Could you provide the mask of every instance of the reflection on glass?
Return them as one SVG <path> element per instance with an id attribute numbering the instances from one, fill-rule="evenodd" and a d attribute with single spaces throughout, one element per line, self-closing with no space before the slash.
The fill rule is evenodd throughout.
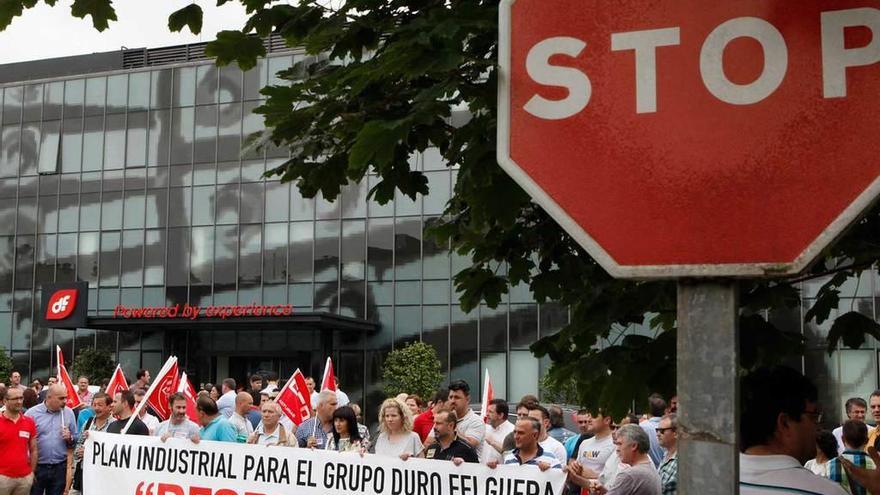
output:
<path id="1" fill-rule="evenodd" d="M 220 68 L 220 81 L 219 101 L 223 102 L 240 101 L 242 92 L 242 79 L 243 75 L 241 69 L 235 64 L 231 64 L 224 67 Z"/>
<path id="2" fill-rule="evenodd" d="M 114 230 L 121 229 L 123 208 L 122 196 L 122 192 L 104 192 L 102 201 L 101 224 L 103 230 Z"/>
<path id="3" fill-rule="evenodd" d="M 190 284 L 195 285 L 210 285 L 212 277 L 213 262 L 214 256 L 214 227 L 194 227 L 192 230 L 192 244 L 190 264 Z"/>
<path id="4" fill-rule="evenodd" d="M 20 175 L 24 176 L 37 174 L 38 155 L 40 140 L 40 124 L 35 122 L 22 124 L 20 148 L 21 157 L 20 168 Z"/>
<path id="5" fill-rule="evenodd" d="M 192 159 L 194 112 L 193 108 L 174 108 L 172 112 L 171 141 L 171 165 L 178 164 L 191 163 Z"/>
<path id="6" fill-rule="evenodd" d="M 54 194 L 50 196 L 41 196 L 38 201 L 38 231 L 42 233 L 53 233 L 57 231 L 58 213 L 58 197 Z"/>
<path id="7" fill-rule="evenodd" d="M 303 282 L 312 280 L 313 276 L 313 256 L 314 224 L 310 222 L 291 222 L 290 241 L 290 261 L 291 281 Z"/>
<path id="8" fill-rule="evenodd" d="M 227 226 L 217 226 L 215 237 L 214 272 L 215 295 L 218 290 L 225 289 L 234 289 L 236 282 L 238 246 L 238 227 L 234 225 Z"/>
<path id="9" fill-rule="evenodd" d="M 6 87 L 3 93 L 3 101 L 2 124 L 10 124 L 19 123 L 21 120 L 21 115 L 23 92 L 23 87 Z"/>
<path id="10" fill-rule="evenodd" d="M 241 146 L 241 140 L 240 136 L 242 121 L 242 107 L 240 103 L 219 104 L 219 118 L 218 157 L 219 160 L 235 160 L 239 158 Z"/>
<path id="11" fill-rule="evenodd" d="M 22 120 L 24 122 L 36 122 L 40 120 L 42 108 L 43 88 L 41 84 L 36 84 L 32 85 L 24 86 Z"/>
<path id="12" fill-rule="evenodd" d="M 217 68 L 214 64 L 206 64 L 197 66 L 196 71 L 196 105 L 209 104 L 213 104 L 217 102 L 218 73 Z"/>
<path id="13" fill-rule="evenodd" d="M 241 204 L 240 223 L 258 223 L 263 221 L 264 189 L 263 183 L 243 183 L 241 186 Z"/>
<path id="14" fill-rule="evenodd" d="M 144 285 L 161 285 L 164 283 L 165 263 L 165 239 L 163 230 L 147 230 L 145 235 L 144 248 Z"/>
<path id="15" fill-rule="evenodd" d="M 288 226 L 285 222 L 279 224 L 266 224 L 264 228 L 263 241 L 264 245 L 263 250 L 263 268 L 262 275 L 264 284 L 286 283 L 287 279 L 288 233 Z"/>
<path id="16" fill-rule="evenodd" d="M 107 115 L 105 122 L 104 161 L 104 169 L 120 169 L 124 167 L 125 159 L 125 126 L 126 116 L 123 114 L 114 114 L 112 115 Z"/>
<path id="17" fill-rule="evenodd" d="M 44 98 L 42 116 L 42 121 L 60 119 L 62 114 L 63 97 L 64 89 L 64 84 L 63 80 L 44 84 Z"/>
<path id="18" fill-rule="evenodd" d="M 261 280 L 262 225 L 242 225 L 240 229 L 241 234 L 240 243 L 239 278 L 238 277 L 239 287 L 247 287 L 260 286 Z"/>
<path id="19" fill-rule="evenodd" d="M 261 58 L 257 60 L 257 65 L 253 68 L 244 73 L 243 88 L 244 86 L 244 100 L 253 100 L 263 98 L 258 92 L 266 85 L 267 79 L 267 68 L 268 64 L 265 58 Z"/>
<path id="20" fill-rule="evenodd" d="M 83 123 L 83 155 L 82 170 L 88 171 L 101 170 L 103 163 L 104 137 L 103 128 L 103 116 L 99 116 L 85 117 Z"/>
<path id="21" fill-rule="evenodd" d="M 193 193 L 192 221 L 192 225 L 213 225 L 214 221 L 214 185 L 206 186 L 195 187 L 192 189 Z"/>
<path id="22" fill-rule="evenodd" d="M 174 106 L 192 106 L 195 100 L 195 84 L 196 76 L 194 67 L 182 67 L 174 69 L 174 85 L 173 102 Z"/>
<path id="23" fill-rule="evenodd" d="M 73 232 L 77 230 L 79 209 L 78 207 L 79 199 L 76 194 L 64 194 L 59 197 L 59 204 L 58 208 L 59 212 L 59 225 L 58 230 L 61 232 Z"/>
<path id="24" fill-rule="evenodd" d="M 71 282 L 75 280 L 76 265 L 77 261 L 76 256 L 78 244 L 78 234 L 74 233 L 68 234 L 60 234 L 58 238 L 56 278 L 56 282 Z"/>
<path id="25" fill-rule="evenodd" d="M 449 332 L 450 310 L 448 305 L 442 306 L 423 306 L 422 334 L 422 341 L 432 346 L 436 352 L 441 364 L 441 372 L 445 373 L 448 369 L 449 363 Z"/>
<path id="26" fill-rule="evenodd" d="M 120 113 L 125 112 L 127 102 L 128 88 L 128 74 L 118 74 L 107 77 L 107 98 L 106 103 L 107 109 L 107 113 Z"/>
<path id="27" fill-rule="evenodd" d="M 344 280 L 365 280 L 366 253 L 366 243 L 365 220 L 355 220 L 349 221 L 347 220 L 342 223 L 342 246 L 341 251 L 342 275 Z"/>
<path id="28" fill-rule="evenodd" d="M 265 211 L 265 222 L 287 221 L 289 212 L 290 190 L 290 183 L 271 182 L 266 184 Z"/>
<path id="29" fill-rule="evenodd" d="M 84 232 L 79 235 L 77 266 L 77 280 L 96 284 L 98 275 L 98 262 L 99 234 L 96 232 Z"/>
<path id="30" fill-rule="evenodd" d="M 146 218 L 145 223 L 146 227 L 158 227 L 166 225 L 167 219 L 168 201 L 167 190 L 163 189 L 148 189 L 146 201 Z"/>
<path id="31" fill-rule="evenodd" d="M 121 285 L 124 287 L 139 287 L 142 285 L 143 267 L 143 256 L 144 234 L 141 230 L 134 231 L 123 231 L 122 236 L 121 265 Z"/>
<path id="32" fill-rule="evenodd" d="M 19 125 L 13 125 L 11 126 L 4 126 L 0 135 L 0 177 L 14 177 L 18 175 L 19 165 L 21 135 Z"/>
<path id="33" fill-rule="evenodd" d="M 96 77 L 86 79 L 85 108 L 85 115 L 90 116 L 99 115 L 103 116 L 106 96 L 106 77 Z"/>
<path id="34" fill-rule="evenodd" d="M 328 220 L 330 221 L 315 221 L 315 243 L 314 252 L 315 274 L 315 281 L 334 281 L 338 280 L 339 267 L 339 245 L 340 225 L 339 221 Z"/>
<path id="35" fill-rule="evenodd" d="M 83 113 L 83 106 L 85 99 L 85 79 L 73 79 L 65 82 L 64 95 L 64 118 L 81 117 Z"/>
<path id="36" fill-rule="evenodd" d="M 28 289 L 33 287 L 33 273 L 35 257 L 35 237 L 32 235 L 17 235 L 16 240 L 15 271 L 15 283 L 14 285 L 16 289 Z"/>
<path id="37" fill-rule="evenodd" d="M 315 213 L 315 198 L 304 198 L 295 184 L 291 184 L 290 218 L 293 220 L 310 220 L 314 219 Z"/>
<path id="38" fill-rule="evenodd" d="M 82 156 L 82 119 L 78 118 L 72 119 L 65 119 L 63 123 L 61 147 L 61 168 L 62 172 L 76 172 L 80 171 Z"/>
<path id="39" fill-rule="evenodd" d="M 166 263 L 166 286 L 181 286 L 185 288 L 188 281 L 190 250 L 190 230 L 186 227 L 180 228 L 169 228 L 167 232 L 168 241 Z"/>
<path id="40" fill-rule="evenodd" d="M 147 134 L 147 112 L 130 112 L 128 115 L 127 130 L 126 167 L 143 167 L 146 162 Z"/>
<path id="41" fill-rule="evenodd" d="M 163 69 L 150 72 L 151 85 L 150 106 L 153 109 L 168 108 L 171 103 L 172 73 L 172 69 Z"/>
<path id="42" fill-rule="evenodd" d="M 471 383 L 478 383 L 478 377 L 477 334 L 477 322 L 478 316 L 476 310 L 468 314 L 463 313 L 457 305 L 452 306 L 452 326 L 450 332 L 450 362 L 451 366 L 450 375 Z"/>
<path id="43" fill-rule="evenodd" d="M 38 171 L 40 173 L 56 173 L 58 169 L 59 147 L 61 127 L 61 121 L 57 120 L 53 121 L 44 121 L 42 124 Z"/>
<path id="44" fill-rule="evenodd" d="M 134 72 L 129 75 L 128 88 L 128 104 L 129 112 L 136 110 L 145 110 L 149 108 L 150 98 L 150 72 Z"/>
<path id="45" fill-rule="evenodd" d="M 120 242 L 120 232 L 104 232 L 101 234 L 100 267 L 100 285 L 105 286 L 114 287 L 119 285 L 120 253 L 119 254 Z"/>
<path id="46" fill-rule="evenodd" d="M 196 107 L 195 118 L 195 134 L 194 161 L 198 163 L 215 161 L 216 157 L 217 136 L 217 106 L 213 105 Z"/>
<path id="47" fill-rule="evenodd" d="M 171 118 L 171 114 L 169 110 L 158 110 L 149 112 L 149 129 L 147 145 L 147 162 L 148 166 L 163 166 L 168 164 L 169 160 L 169 155 Z"/>
<path id="48" fill-rule="evenodd" d="M 397 280 L 414 279 L 421 279 L 421 242 L 422 226 L 420 218 L 408 218 L 406 219 L 398 219 L 395 228 L 395 275 Z"/>
<path id="49" fill-rule="evenodd" d="M 80 230 L 85 231 L 98 230 L 100 217 L 100 193 L 89 193 L 80 195 Z"/>
<path id="50" fill-rule="evenodd" d="M 169 189 L 168 204 L 168 209 L 169 215 L 168 226 L 175 227 L 187 226 L 191 224 L 191 200 L 192 188 L 186 187 L 175 187 Z"/>
<path id="51" fill-rule="evenodd" d="M 233 224 L 238 223 L 239 199 L 239 184 L 235 183 L 234 184 L 218 185 L 216 196 L 216 222 L 219 224 Z"/>
<path id="52" fill-rule="evenodd" d="M 367 204 L 366 198 L 367 192 L 367 182 L 365 180 L 358 183 L 350 183 L 343 187 L 341 195 L 342 209 L 343 218 L 362 218 L 366 216 Z M 337 202 L 341 200 L 337 199 Z"/>
<path id="53" fill-rule="evenodd" d="M 368 245 L 367 249 L 368 275 L 368 280 L 388 280 L 392 279 L 391 270 L 393 266 L 394 246 L 394 226 L 393 219 L 387 218 L 372 219 L 372 218 L 368 220 Z"/>

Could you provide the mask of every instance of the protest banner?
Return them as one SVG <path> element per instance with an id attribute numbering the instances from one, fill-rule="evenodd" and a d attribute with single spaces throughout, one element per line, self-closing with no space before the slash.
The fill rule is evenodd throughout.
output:
<path id="1" fill-rule="evenodd" d="M 502 465 L 492 469 L 480 464 L 463 464 L 456 467 L 452 462 L 417 459 L 401 460 L 395 457 L 296 448 L 201 441 L 198 445 L 184 439 L 169 438 L 164 444 L 158 437 L 126 436 L 92 431 L 85 445 L 83 486 L 85 495 L 123 494 L 137 495 L 350 495 L 354 493 L 365 495 L 560 495 L 564 487 L 565 475 L 559 468 L 542 472 L 535 466 Z"/>

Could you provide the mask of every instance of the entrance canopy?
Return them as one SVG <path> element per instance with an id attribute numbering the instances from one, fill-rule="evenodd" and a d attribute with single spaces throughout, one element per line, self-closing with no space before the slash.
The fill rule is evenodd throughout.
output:
<path id="1" fill-rule="evenodd" d="M 200 317 L 195 319 L 173 318 L 137 318 L 87 317 L 86 328 L 103 330 L 124 331 L 139 329 L 148 327 L 166 330 L 189 330 L 200 329 L 223 330 L 247 330 L 256 328 L 294 331 L 301 330 L 333 330 L 368 333 L 378 330 L 379 324 L 358 318 L 342 316 L 325 312 L 309 312 L 292 314 L 287 316 L 209 317 Z"/>

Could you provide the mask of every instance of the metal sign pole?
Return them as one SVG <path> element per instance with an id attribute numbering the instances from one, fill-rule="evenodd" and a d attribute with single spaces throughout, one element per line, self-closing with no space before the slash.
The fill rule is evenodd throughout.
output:
<path id="1" fill-rule="evenodd" d="M 739 466 L 738 433 L 739 402 L 738 359 L 739 349 L 737 283 L 729 280 L 709 281 L 679 280 L 677 295 L 677 390 L 679 401 L 678 493 L 682 495 L 734 495 L 738 493 Z"/>

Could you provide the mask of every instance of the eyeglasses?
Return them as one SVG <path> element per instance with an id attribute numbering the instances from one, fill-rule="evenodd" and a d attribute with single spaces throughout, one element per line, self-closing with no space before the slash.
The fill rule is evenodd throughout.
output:
<path id="1" fill-rule="evenodd" d="M 658 436 L 661 435 L 667 431 L 672 430 L 670 431 L 674 431 L 677 429 L 673 427 L 669 427 L 667 428 L 656 428 L 656 433 L 657 431 Z"/>
<path id="2" fill-rule="evenodd" d="M 803 414 L 805 415 L 809 415 L 813 417 L 816 424 L 820 424 L 822 422 L 823 416 L 823 412 L 819 411 L 804 411 Z"/>

